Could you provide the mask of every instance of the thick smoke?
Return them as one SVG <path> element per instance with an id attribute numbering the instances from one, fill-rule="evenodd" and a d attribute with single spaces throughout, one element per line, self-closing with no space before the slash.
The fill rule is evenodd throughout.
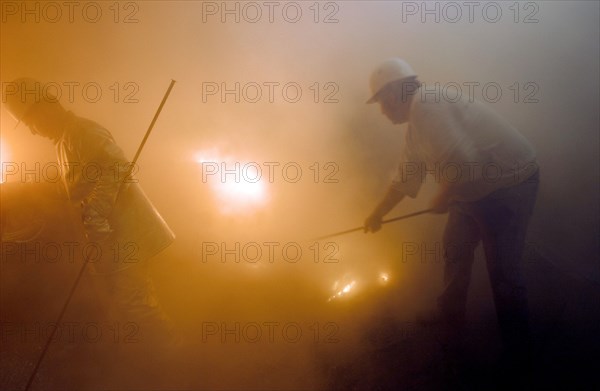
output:
<path id="1" fill-rule="evenodd" d="M 331 387 L 331 362 L 344 364 L 369 348 L 364 336 L 391 318 L 400 325 L 412 322 L 416 311 L 433 307 L 442 284 L 441 239 L 445 216 L 423 216 L 392 224 L 376 235 L 359 232 L 315 244 L 314 237 L 359 226 L 385 191 L 394 173 L 406 126 L 392 126 L 375 105 L 363 104 L 369 96 L 368 77 L 374 66 L 388 57 L 401 56 L 411 63 L 424 83 L 460 86 L 501 113 L 535 145 L 542 174 L 541 189 L 529 232 L 529 254 L 543 254 L 564 270 L 598 280 L 598 87 L 598 4 L 591 2 L 544 2 L 520 4 L 518 16 L 504 3 L 500 20 L 492 23 L 478 6 L 471 22 L 464 4 L 460 19 L 443 3 L 437 3 L 439 20 L 421 13 L 425 2 L 298 2 L 303 16 L 295 23 L 294 10 L 280 3 L 269 21 L 269 9 L 262 2 L 118 2 L 119 15 L 105 2 L 96 3 L 104 14 L 93 24 L 75 10 L 72 23 L 65 12 L 55 24 L 53 10 L 36 1 L 41 20 L 20 11 L 25 2 L 3 2 L 0 73 L 3 84 L 23 75 L 59 85 L 62 105 L 79 115 L 92 119 L 109 129 L 128 157 L 132 158 L 171 78 L 178 81 L 139 160 L 138 181 L 176 234 L 176 242 L 152 261 L 151 271 L 161 303 L 183 336 L 185 346 L 165 382 L 171 386 L 213 389 L 315 389 Z M 1 116 L 3 159 L 30 167 L 55 161 L 52 144 L 18 127 L 3 108 Z M 493 317 L 493 304 L 482 255 L 478 250 L 469 305 L 471 313 Z M 261 189 L 218 194 L 222 169 L 236 170 L 236 163 L 249 170 L 225 175 L 225 179 L 261 174 Z M 48 356 L 47 382 L 56 388 L 69 387 L 65 380 L 80 366 L 86 371 L 94 360 L 75 362 L 65 370 Z M 417 199 L 404 200 L 390 216 L 426 208 L 437 187 L 431 182 L 424 185 Z M 149 387 L 123 370 L 103 384 L 88 384 L 89 388 Z M 22 285 L 6 266 L 2 278 L 13 290 L 2 292 L 14 310 Z M 281 331 L 286 324 L 298 325 L 303 336 L 295 343 Z M 355 280 L 355 297 L 329 299 Z M 239 343 L 223 330 L 248 326 Z M 277 324 L 272 342 L 266 324 Z M 253 336 L 258 323 L 262 337 L 250 342 Z M 88 286 L 79 287 L 83 298 L 91 293 Z M 496 101 L 495 86 L 500 86 L 502 96 Z M 228 15 L 222 7 L 240 10 Z M 58 276 L 69 282 L 69 272 Z M 128 15 L 137 22 L 123 23 Z M 56 292 L 56 303 L 65 292 Z M 207 177 L 207 169 L 219 170 Z M 22 181 L 21 175 L 6 180 Z M 298 247 L 303 256 L 294 258 Z"/>

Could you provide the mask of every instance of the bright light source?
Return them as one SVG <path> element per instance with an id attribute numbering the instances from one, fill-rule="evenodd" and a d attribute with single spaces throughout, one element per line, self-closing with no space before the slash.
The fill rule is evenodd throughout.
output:
<path id="1" fill-rule="evenodd" d="M 381 273 L 379 277 L 379 280 L 381 284 L 386 284 L 389 280 L 389 275 L 386 273 Z"/>
<path id="2" fill-rule="evenodd" d="M 355 282 L 354 280 L 349 283 L 345 285 L 342 289 L 337 292 L 332 296 L 327 300 L 329 301 L 346 295 L 352 291 L 356 284 L 356 280 Z M 335 286 L 339 285 L 337 281 L 334 285 Z"/>
<path id="3" fill-rule="evenodd" d="M 198 153 L 195 160 L 201 166 L 202 174 L 202 182 L 210 186 L 217 199 L 219 209 L 222 214 L 249 214 L 266 205 L 269 199 L 267 189 L 263 179 L 257 177 L 250 162 L 242 161 L 231 156 L 223 156 L 215 148 Z"/>
<path id="4" fill-rule="evenodd" d="M 345 286 L 339 294 L 344 293 L 348 293 L 354 285 L 356 283 L 353 281 L 352 283 Z"/>
<path id="5" fill-rule="evenodd" d="M 357 287 L 357 283 L 355 279 L 349 280 L 347 276 L 339 280 L 335 281 L 332 287 L 333 295 L 329 297 L 328 301 L 352 295 L 356 295 Z M 382 272 L 375 276 L 370 276 L 370 278 L 365 278 L 364 276 L 360 280 L 360 290 L 361 292 L 375 285 L 387 285 L 390 280 L 390 274 L 386 272 Z"/>
<path id="6" fill-rule="evenodd" d="M 8 147 L 5 142 L 0 139 L 0 183 L 4 182 L 4 175 L 3 171 L 4 163 L 6 163 L 10 161 L 10 155 L 8 149 Z"/>
<path id="7" fill-rule="evenodd" d="M 219 200 L 219 209 L 226 214 L 248 213 L 255 209 L 261 207 L 266 203 L 266 192 L 263 184 L 259 182 L 255 183 L 249 183 L 243 182 L 237 183 L 223 182 L 213 187 L 214 190 Z"/>

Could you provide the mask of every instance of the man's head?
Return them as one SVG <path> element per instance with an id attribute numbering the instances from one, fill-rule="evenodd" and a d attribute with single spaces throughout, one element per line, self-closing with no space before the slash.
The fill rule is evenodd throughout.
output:
<path id="1" fill-rule="evenodd" d="M 372 103 L 379 102 L 382 112 L 393 124 L 400 124 L 408 120 L 408 113 L 413 95 L 420 85 L 416 74 L 410 66 L 404 60 L 397 58 L 392 58 L 379 65 L 373 72 L 370 79 L 370 84 L 372 96 L 366 103 Z"/>
<path id="2" fill-rule="evenodd" d="M 59 102 L 57 97 L 53 94 L 40 82 L 30 78 L 20 78 L 9 83 L 5 83 L 5 87 L 2 92 L 2 102 L 5 106 L 7 110 L 14 118 L 17 122 L 17 126 L 22 122 L 30 129 L 33 134 L 38 134 L 48 138 L 55 139 L 59 137 L 66 112 Z"/>

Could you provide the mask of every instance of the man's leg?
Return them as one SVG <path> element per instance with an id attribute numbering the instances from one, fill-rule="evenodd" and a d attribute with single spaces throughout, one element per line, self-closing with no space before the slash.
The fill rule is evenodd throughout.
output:
<path id="1" fill-rule="evenodd" d="M 466 304 L 468 289 L 470 282 L 472 265 L 474 260 L 474 250 L 479 240 L 479 228 L 474 220 L 467 214 L 465 209 L 466 205 L 458 204 L 452 204 L 449 209 L 448 221 L 443 236 L 444 258 L 444 288 L 438 299 L 438 312 L 441 319 L 441 341 L 444 357 L 444 365 L 446 388 L 460 387 L 464 369 L 464 339 Z"/>
<path id="2" fill-rule="evenodd" d="M 129 336 L 128 340 L 146 344 L 163 343 L 174 338 L 174 331 L 171 323 L 158 302 L 153 282 L 148 272 L 149 260 L 141 258 L 128 260 L 129 253 L 123 252 L 116 253 L 115 249 L 126 248 L 117 242 L 110 242 L 103 242 L 98 246 L 100 256 L 90 262 L 89 268 L 95 282 L 97 292 L 108 304 L 113 317 L 117 319 L 121 326 L 127 328 Z"/>
<path id="3" fill-rule="evenodd" d="M 145 344 L 158 344 L 167 345 L 175 340 L 174 332 L 172 324 L 159 305 L 152 280 L 148 274 L 146 261 L 123 270 L 112 273 L 106 277 L 109 282 L 112 303 L 120 318 L 135 323 L 138 331 L 137 335 L 139 340 Z"/>
<path id="4" fill-rule="evenodd" d="M 148 273 L 147 262 L 142 262 L 126 269 L 117 271 L 104 276 L 105 282 L 114 312 L 122 334 L 122 344 L 119 349 L 119 362 L 127 364 L 114 368 L 115 376 L 119 381 L 119 385 L 128 388 L 166 387 L 172 379 L 175 363 L 180 352 L 178 336 L 171 321 L 163 311 L 157 299 L 153 283 Z"/>
<path id="5" fill-rule="evenodd" d="M 528 308 L 525 279 L 522 260 L 527 228 L 536 198 L 538 184 L 536 178 L 511 188 L 499 190 L 477 204 L 481 209 L 482 234 L 487 263 L 502 340 L 504 346 L 506 362 L 510 364 L 514 369 L 527 370 L 531 363 L 531 344 L 528 321 Z"/>
<path id="6" fill-rule="evenodd" d="M 452 204 L 449 209 L 449 214 L 443 237 L 444 259 L 444 288 L 438 300 L 438 305 L 443 321 L 459 329 L 464 326 L 468 288 L 470 283 L 472 265 L 474 258 L 474 251 L 480 239 L 479 228 L 475 220 L 466 213 L 462 204 Z"/>

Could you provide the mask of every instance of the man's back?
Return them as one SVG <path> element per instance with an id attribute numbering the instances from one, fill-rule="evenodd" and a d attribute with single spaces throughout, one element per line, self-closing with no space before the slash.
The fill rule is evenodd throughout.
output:
<path id="1" fill-rule="evenodd" d="M 515 185 L 527 179 L 535 170 L 535 151 L 529 142 L 511 125 L 487 105 L 466 96 L 459 97 L 455 91 L 421 87 L 414 96 L 410 109 L 408 131 L 403 149 L 403 163 L 414 162 L 423 163 L 429 172 L 435 173 L 436 179 L 457 185 L 457 193 L 454 199 L 466 201 L 479 199 L 498 189 Z"/>

